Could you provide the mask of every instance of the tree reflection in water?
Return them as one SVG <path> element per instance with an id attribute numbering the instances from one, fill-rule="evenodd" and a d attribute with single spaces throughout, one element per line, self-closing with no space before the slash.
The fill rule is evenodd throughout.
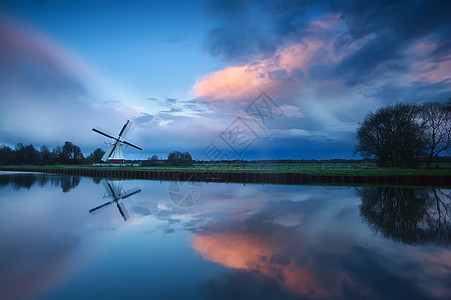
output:
<path id="1" fill-rule="evenodd" d="M 450 217 L 451 201 L 451 194 L 450 190 L 430 189 L 396 188 L 389 187 L 373 188 L 359 188 L 358 193 L 362 199 L 362 203 L 360 207 L 360 212 L 363 219 L 375 233 L 381 232 L 383 236 L 399 242 L 411 245 L 425 245 L 429 244 L 440 245 L 447 245 L 451 244 L 451 221 Z"/>
<path id="2" fill-rule="evenodd" d="M 63 175 L 59 175 L 40 173 L 28 173 L 24 174 L 5 174 L 0 175 L 0 187 L 11 185 L 16 190 L 24 188 L 29 189 L 37 183 L 41 188 L 49 184 L 50 184 L 56 187 L 60 187 L 64 193 L 68 192 L 78 186 L 81 180 L 81 176 Z"/>

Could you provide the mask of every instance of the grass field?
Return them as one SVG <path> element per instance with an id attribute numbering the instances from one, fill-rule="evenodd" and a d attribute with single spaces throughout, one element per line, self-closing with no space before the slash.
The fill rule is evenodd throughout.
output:
<path id="1" fill-rule="evenodd" d="M 41 166 L 30 165 L 22 166 L 0 166 L 0 170 L 3 169 L 26 168 L 33 169 L 37 168 L 44 169 L 107 169 L 111 170 L 116 169 L 124 170 L 145 171 L 176 172 L 228 172 L 251 173 L 303 173 L 315 175 L 350 175 L 397 176 L 401 175 L 414 176 L 451 176 L 451 164 L 444 164 L 440 165 L 436 168 L 427 169 L 423 168 L 411 169 L 390 169 L 380 168 L 373 164 L 252 164 L 232 164 L 228 165 L 222 164 L 216 164 L 185 166 L 166 166 L 144 167 L 134 167 L 130 166 L 116 167 L 110 166 L 100 167 L 96 167 L 89 165 L 63 165 Z"/>

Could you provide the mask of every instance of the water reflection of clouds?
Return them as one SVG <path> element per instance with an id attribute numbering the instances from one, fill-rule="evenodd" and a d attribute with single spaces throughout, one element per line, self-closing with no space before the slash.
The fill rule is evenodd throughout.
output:
<path id="1" fill-rule="evenodd" d="M 3 188 L 0 197 L 0 247 L 1 251 L 0 264 L 0 290 L 2 299 L 15 299 L 28 298 L 48 289 L 76 269 L 77 264 L 69 259 L 73 250 L 79 245 L 81 240 L 80 236 L 67 229 L 71 228 L 71 224 L 78 222 L 78 214 L 66 215 L 68 202 L 61 201 L 61 196 L 71 194 L 63 189 L 61 183 L 66 182 L 66 178 L 54 178 L 54 176 L 41 176 L 37 174 L 21 174 L 12 176 L 6 175 L 0 175 L 0 179 Z M 42 187 L 48 184 L 59 189 L 51 189 L 50 192 L 42 193 Z M 13 187 L 13 191 L 8 191 L 7 186 Z M 68 182 L 74 182 L 69 178 Z"/>
<path id="2" fill-rule="evenodd" d="M 19 288 L 24 281 L 33 295 L 57 285 L 58 281 L 73 274 L 87 262 L 76 261 L 80 256 L 86 261 L 95 257 L 101 257 L 109 243 L 100 242 L 98 237 L 114 239 L 125 232 L 136 235 L 129 225 L 139 224 L 143 234 L 140 238 L 154 240 L 151 248 L 179 247 L 186 244 L 187 235 L 179 235 L 182 231 L 192 237 L 192 249 L 206 262 L 227 267 L 196 284 L 205 298 L 230 299 L 236 298 L 257 299 L 267 298 L 280 299 L 339 299 L 360 298 L 389 299 L 450 298 L 449 282 L 451 271 L 451 250 L 441 247 L 411 247 L 374 232 L 362 220 L 360 204 L 365 201 L 354 189 L 299 186 L 248 185 L 232 184 L 204 184 L 203 200 L 188 208 L 179 207 L 170 201 L 167 194 L 167 182 L 143 181 L 124 182 L 126 189 L 138 185 L 143 191 L 126 199 L 125 203 L 134 223 L 124 222 L 117 210 L 110 209 L 96 216 L 89 215 L 88 210 L 98 204 L 103 204 L 101 196 L 106 192 L 100 182 L 83 177 L 78 187 L 67 193 L 46 183 L 48 189 L 42 189 L 36 184 L 5 194 L 0 202 L 0 223 L 9 225 L 0 227 L 2 251 L 6 254 L 0 261 L 2 274 L 9 274 L 18 268 L 22 270 L 17 276 L 1 278 L 11 286 L 6 290 L 14 299 L 25 296 Z M 187 259 L 196 260 L 196 256 L 185 253 Z M 124 239 L 139 246 L 140 241 Z M 166 241 L 173 238 L 174 244 L 166 245 Z M 30 256 L 29 248 L 38 249 Z M 166 260 L 170 254 L 161 254 Z M 19 216 L 27 219 L 13 220 Z M 181 236 L 177 243 L 174 236 Z M 32 232 L 40 232 L 35 237 Z"/>
<path id="3" fill-rule="evenodd" d="M 285 201 L 278 201 L 269 203 L 258 212 L 239 223 L 223 220 L 221 224 L 211 225 L 206 228 L 205 232 L 193 238 L 193 248 L 200 253 L 206 259 L 223 265 L 233 269 L 242 269 L 251 272 L 257 272 L 272 280 L 289 291 L 304 295 L 323 297 L 328 296 L 328 291 L 332 291 L 330 283 L 324 286 L 321 280 L 312 273 L 312 258 L 305 255 L 309 253 L 311 245 L 302 229 L 304 222 L 308 223 L 309 216 L 305 216 L 304 212 L 311 213 L 313 207 L 308 203 Z M 292 221 L 287 224 L 279 221 L 286 219 Z M 291 216 L 301 216 L 302 222 L 297 218 Z M 339 277 L 334 274 L 335 280 Z"/>
<path id="4" fill-rule="evenodd" d="M 82 183 L 89 183 L 90 179 L 74 176 L 65 176 L 46 174 L 4 174 L 0 175 L 1 188 L 0 203 L 0 270 L 0 299 L 28 299 L 52 289 L 56 285 L 69 277 L 82 267 L 87 261 L 98 255 L 99 247 L 96 243 L 89 245 L 91 236 L 97 234 L 89 228 L 99 228 L 94 225 L 95 219 L 90 218 L 87 210 L 93 198 L 101 197 L 100 190 L 96 186 Z M 81 183 L 84 189 L 75 189 Z M 108 228 L 115 228 L 109 223 Z"/>
<path id="5" fill-rule="evenodd" d="M 3 271 L 0 273 L 1 291 L 0 295 L 2 299 L 27 299 L 39 294 L 53 287 L 55 283 L 62 280 L 75 271 L 79 262 L 71 261 L 68 258 L 73 250 L 77 246 L 80 241 L 79 237 L 71 235 L 63 238 L 56 236 L 44 236 L 40 239 L 28 239 L 25 247 L 21 244 L 16 244 L 12 243 L 8 240 L 3 240 L 4 245 L 8 245 L 8 247 L 2 247 L 2 258 L 0 261 L 0 269 Z M 23 236 L 15 238 L 25 238 Z"/>
<path id="6" fill-rule="evenodd" d="M 312 196 L 311 200 L 297 201 L 270 201 L 245 219 L 238 220 L 232 217 L 233 222 L 225 218 L 207 225 L 202 232 L 193 238 L 193 247 L 205 259 L 236 270 L 238 276 L 244 276 L 241 270 L 245 270 L 250 274 L 258 274 L 282 287 L 279 296 L 288 297 L 285 293 L 293 293 L 313 299 L 339 299 L 358 298 L 395 299 L 403 298 L 418 299 L 440 296 L 450 297 L 450 290 L 447 284 L 451 271 L 448 264 L 433 267 L 427 255 L 436 255 L 437 251 L 426 254 L 418 250 L 385 241 L 378 236 L 366 237 L 371 235 L 361 223 L 355 204 L 356 195 L 352 192 L 335 194 L 334 199 L 321 196 L 321 190 L 316 187 L 316 197 Z M 230 294 L 236 283 L 233 279 L 232 272 L 213 279 L 204 285 L 206 294 L 220 297 L 221 293 Z M 424 274 L 425 269 L 429 270 L 429 274 Z M 446 250 L 438 250 L 447 253 L 451 253 Z M 393 249 L 398 252 L 394 256 Z"/>
<path id="7" fill-rule="evenodd" d="M 428 276 L 434 277 L 438 275 L 449 279 L 444 281 L 440 280 L 432 280 L 428 283 L 431 290 L 436 297 L 451 298 L 451 291 L 449 291 L 449 282 L 451 282 L 451 251 L 447 250 L 437 250 L 439 251 L 425 252 L 421 253 L 423 258 L 426 263 L 425 266 L 424 271 Z"/>

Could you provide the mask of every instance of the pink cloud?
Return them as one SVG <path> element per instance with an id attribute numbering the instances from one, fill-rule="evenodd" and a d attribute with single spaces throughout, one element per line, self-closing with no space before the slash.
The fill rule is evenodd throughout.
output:
<path id="1" fill-rule="evenodd" d="M 427 41 L 422 41 L 414 44 L 407 49 L 406 54 L 412 55 L 416 61 L 412 65 L 412 73 L 411 75 L 412 79 L 419 81 L 439 82 L 451 77 L 451 52 L 448 54 L 447 59 L 438 61 L 431 59 L 431 53 L 437 49 L 437 45 L 435 43 Z"/>
<path id="2" fill-rule="evenodd" d="M 413 49 L 415 52 L 422 53 L 429 52 L 434 50 L 438 47 L 437 46 L 435 43 L 429 42 L 420 42 L 415 44 L 414 43 Z"/>
<path id="3" fill-rule="evenodd" d="M 451 77 L 451 59 L 446 61 L 434 62 L 424 61 L 414 64 L 413 67 L 416 72 L 413 77 L 416 80 L 432 82 L 439 82 Z"/>
<path id="4" fill-rule="evenodd" d="M 445 276 L 449 275 L 449 271 L 451 268 L 451 252 L 446 250 L 440 250 L 436 251 L 423 253 L 422 257 L 425 262 L 425 273 L 430 275 L 434 277 L 439 276 Z M 433 293 L 436 297 L 451 298 L 451 293 L 449 290 L 447 285 L 442 285 L 438 282 L 433 284 L 430 288 Z"/>
<path id="5" fill-rule="evenodd" d="M 327 14 L 311 22 L 309 28 L 310 31 L 316 31 L 329 30 L 336 29 L 341 23 L 340 14 Z"/>
<path id="6" fill-rule="evenodd" d="M 268 84 L 267 79 L 259 75 L 251 66 L 245 65 L 243 66 L 237 66 L 231 67 L 206 75 L 194 86 L 195 94 L 201 97 L 221 98 L 230 99 L 239 99 L 251 93 L 254 93 L 263 86 Z"/>
<path id="7" fill-rule="evenodd" d="M 345 23 L 339 14 L 327 14 L 321 17 L 311 21 L 306 28 L 307 35 L 302 42 L 281 46 L 271 57 L 239 65 L 231 66 L 204 76 L 194 85 L 194 92 L 196 96 L 208 99 L 222 99 L 229 103 L 244 100 L 252 99 L 263 91 L 271 95 L 277 95 L 279 99 L 296 95 L 314 93 L 328 91 L 336 91 L 337 84 L 346 86 L 346 77 L 363 67 L 357 65 L 354 71 L 352 65 L 345 61 L 345 69 L 342 76 L 335 74 L 333 78 L 327 75 L 328 69 L 333 70 L 345 58 L 361 57 L 360 51 L 380 36 L 375 31 L 352 41 Z M 403 86 L 412 81 L 440 82 L 451 77 L 451 52 L 447 59 L 438 61 L 435 57 L 434 52 L 438 46 L 426 37 L 406 48 L 401 58 L 397 59 L 394 63 L 403 66 L 410 66 L 410 71 L 400 73 L 394 68 L 383 68 L 384 60 L 376 69 L 381 72 L 368 75 L 373 77 L 371 82 L 384 82 L 389 79 L 390 84 L 397 84 Z M 335 47 L 336 42 L 347 35 L 349 39 L 349 44 L 344 43 L 342 47 Z M 369 90 L 375 87 L 370 84 L 362 87 L 360 91 Z M 312 74 L 311 67 L 315 65 L 316 73 Z M 348 93 L 352 88 L 346 87 Z M 320 72 L 322 67 L 326 73 Z M 362 73 L 363 78 L 368 74 Z"/>
<path id="8" fill-rule="evenodd" d="M 237 100 L 256 97 L 261 91 L 282 94 L 288 92 L 294 87 L 302 86 L 302 79 L 301 72 L 307 76 L 309 72 L 308 68 L 310 63 L 315 62 L 323 63 L 337 61 L 337 57 L 331 51 L 332 47 L 331 43 L 313 39 L 304 43 L 300 43 L 284 48 L 280 49 L 272 56 L 263 60 L 238 66 L 229 67 L 206 75 L 194 85 L 194 93 L 199 97 L 214 98 L 219 98 L 229 100 Z M 321 57 L 315 57 L 321 52 Z"/>
<path id="9" fill-rule="evenodd" d="M 101 89 L 102 91 L 107 90 L 111 87 L 98 72 L 88 64 L 76 53 L 58 43 L 45 34 L 36 30 L 28 24 L 5 15 L 0 14 L 0 58 L 7 67 L 14 68 L 20 68 L 20 65 L 30 63 L 38 65 L 58 75 L 82 84 L 92 92 Z"/>
<path id="10" fill-rule="evenodd" d="M 288 263 L 285 265 L 273 263 L 270 258 L 285 254 L 287 249 L 282 249 L 282 246 L 270 239 L 250 234 L 239 234 L 231 232 L 225 232 L 208 235 L 199 235 L 194 237 L 192 247 L 201 254 L 204 259 L 235 269 L 243 269 L 251 271 L 257 271 L 273 279 L 286 288 L 302 295 L 307 295 L 317 297 L 325 297 L 335 296 L 339 291 L 329 285 L 327 288 L 314 271 L 312 262 L 309 259 L 305 266 L 297 266 L 294 259 L 290 258 Z M 333 275 L 335 281 L 333 285 L 337 282 L 342 283 L 350 281 L 349 276 L 341 272 L 338 272 Z M 296 248 L 300 256 L 305 255 L 305 248 L 301 243 L 297 243 Z"/>
<path id="11" fill-rule="evenodd" d="M 232 101 L 253 98 L 263 91 L 280 95 L 289 94 L 293 89 L 298 89 L 303 87 L 305 81 L 309 74 L 309 67 L 313 64 L 321 64 L 336 63 L 342 58 L 343 54 L 336 54 L 334 51 L 332 38 L 320 34 L 334 32 L 340 28 L 340 15 L 333 14 L 324 16 L 311 22 L 307 30 L 311 35 L 304 41 L 279 48 L 271 57 L 241 65 L 233 66 L 208 74 L 201 78 L 194 86 L 194 92 L 198 97 L 202 97 L 214 99 L 223 99 Z"/>
<path id="12" fill-rule="evenodd" d="M 12 140 L 26 142 L 31 141 L 35 144 L 55 145 L 67 140 L 73 141 L 82 147 L 86 145 L 97 145 L 99 138 L 88 133 L 93 126 L 114 123 L 122 123 L 128 118 L 133 117 L 140 108 L 124 102 L 116 101 L 110 103 L 104 100 L 128 99 L 113 85 L 108 82 L 103 76 L 87 63 L 73 49 L 68 49 L 47 35 L 38 31 L 30 25 L 7 16 L 0 14 L 0 56 L 1 72 L 4 76 L 5 81 L 0 93 L 1 98 L 6 100 L 0 102 L 1 136 L 5 141 Z"/>

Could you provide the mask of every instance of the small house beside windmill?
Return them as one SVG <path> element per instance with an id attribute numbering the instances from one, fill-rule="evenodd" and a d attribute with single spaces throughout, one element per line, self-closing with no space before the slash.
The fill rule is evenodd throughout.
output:
<path id="1" fill-rule="evenodd" d="M 93 131 L 96 132 L 113 140 L 113 142 L 106 142 L 110 146 L 101 160 L 110 164 L 121 164 L 121 165 L 125 164 L 125 158 L 123 150 L 123 147 L 130 147 L 137 150 L 141 151 L 141 148 L 128 142 L 123 139 L 128 132 L 131 125 L 131 123 L 128 119 L 120 132 L 117 138 L 111 135 L 100 129 L 92 128 Z"/>

